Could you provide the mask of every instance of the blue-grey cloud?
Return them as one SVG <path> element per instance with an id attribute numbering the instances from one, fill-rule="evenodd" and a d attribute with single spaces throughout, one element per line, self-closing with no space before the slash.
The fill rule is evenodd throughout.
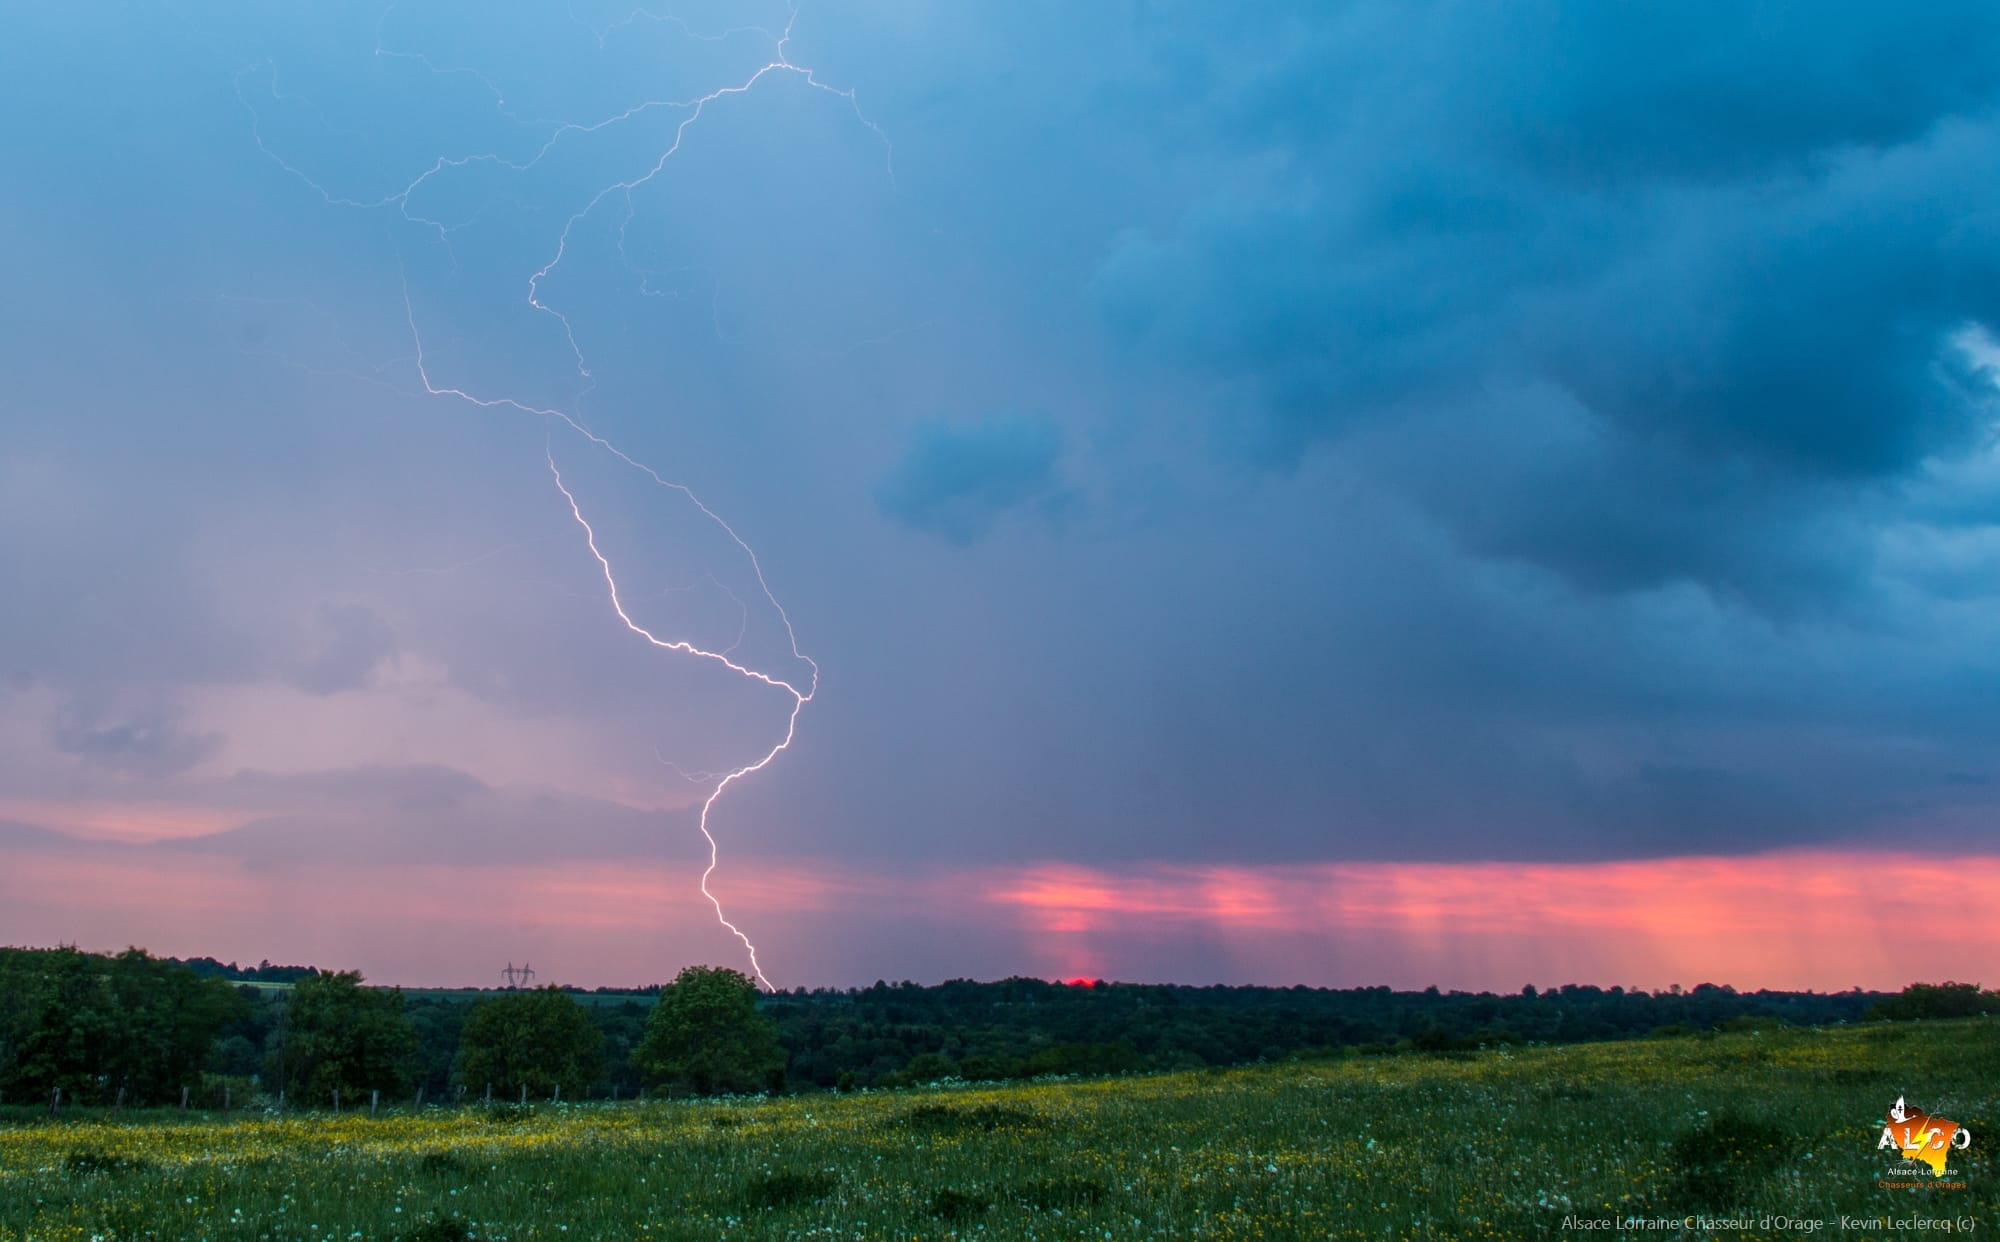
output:
<path id="1" fill-rule="evenodd" d="M 221 832 L 164 843 L 156 848 L 223 855 L 253 866 L 312 861 L 462 863 L 467 865 L 574 858 L 693 858 L 699 854 L 691 810 L 665 815 L 588 796 L 543 789 L 499 789 L 466 773 L 437 765 L 376 765 L 296 774 L 241 773 L 211 788 L 215 799 L 250 811 L 248 822 Z"/>
<path id="2" fill-rule="evenodd" d="M 93 711 L 78 703 L 67 704 L 54 723 L 51 740 L 57 750 L 101 769 L 123 775 L 164 777 L 185 771 L 212 755 L 223 741 L 218 732 L 185 729 L 177 711 L 158 704 L 130 714 Z"/>
<path id="3" fill-rule="evenodd" d="M 10 820 L 0 820 L 0 846 L 36 849 L 61 849 L 72 846 L 74 839 L 43 828 Z"/>
<path id="4" fill-rule="evenodd" d="M 396 655 L 395 631 L 377 614 L 362 604 L 326 604 L 319 609 L 318 620 L 326 635 L 323 647 L 294 672 L 295 683 L 310 693 L 323 695 L 361 687 L 376 667 Z"/>
<path id="5" fill-rule="evenodd" d="M 881 480 L 874 494 L 883 513 L 909 527 L 933 533 L 959 544 L 969 544 L 986 535 L 1004 514 L 1028 507 L 1050 515 L 1061 511 L 1070 496 L 1059 475 L 1064 445 L 1059 427 L 1044 415 L 998 414 L 967 422 L 932 419 L 914 429 L 900 462 Z"/>

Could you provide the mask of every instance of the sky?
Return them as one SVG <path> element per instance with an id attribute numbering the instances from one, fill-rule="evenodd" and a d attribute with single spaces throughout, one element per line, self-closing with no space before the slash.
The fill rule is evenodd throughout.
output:
<path id="1" fill-rule="evenodd" d="M 690 962 L 758 968 L 778 987 L 1016 975 L 1305 985 L 1882 987 L 1983 975 L 2000 955 L 2000 11 L 1985 3 L 1599 6 L 1441 3 L 907 2 L 223 3 L 92 6 L 25 0 L 0 43 L 0 103 L 12 117 L 0 195 L 0 769 L 0 941 L 352 967 L 385 984 L 494 984 L 509 961 L 577 986 L 657 983 Z"/>

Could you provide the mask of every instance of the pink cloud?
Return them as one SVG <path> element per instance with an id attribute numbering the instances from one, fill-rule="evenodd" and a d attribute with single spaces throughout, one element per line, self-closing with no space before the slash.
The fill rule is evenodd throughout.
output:
<path id="1" fill-rule="evenodd" d="M 196 838 L 236 828 L 253 817 L 247 812 L 187 803 L 102 801 L 0 800 L 0 820 L 14 820 L 79 838 L 140 844 L 163 840 Z"/>

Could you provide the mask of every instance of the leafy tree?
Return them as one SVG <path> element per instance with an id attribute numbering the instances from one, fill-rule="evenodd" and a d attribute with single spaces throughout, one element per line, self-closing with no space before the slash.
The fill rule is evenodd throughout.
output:
<path id="1" fill-rule="evenodd" d="M 14 997 L 6 1040 L 6 1066 L 0 1080 L 9 1091 L 23 1090 L 37 1099 L 60 1086 L 66 1098 L 80 1100 L 101 1097 L 106 1080 L 105 1063 L 117 1037 L 119 1024 L 103 979 L 103 959 L 67 947 L 49 951 L 29 951 L 11 956 L 5 989 Z"/>
<path id="2" fill-rule="evenodd" d="M 109 1100 L 125 1088 L 132 1103 L 163 1103 L 175 1097 L 182 1086 L 194 1084 L 215 1039 L 225 1025 L 246 1015 L 248 1006 L 224 981 L 202 979 L 186 966 L 152 957 L 135 947 L 113 958 L 63 949 L 0 952 L 0 1086 L 39 1097 L 58 1085 L 71 1100 Z"/>
<path id="3" fill-rule="evenodd" d="M 437 1098 L 447 1096 L 454 1081 L 461 1033 L 476 1001 L 420 996 L 409 1000 L 408 1012 L 419 1043 L 416 1085 Z"/>
<path id="4" fill-rule="evenodd" d="M 633 1059 L 648 1082 L 682 1087 L 698 1094 L 750 1092 L 782 1086 L 786 1058 L 773 1021 L 756 1010 L 756 987 L 749 977 L 729 968 L 691 966 L 682 970 L 673 983 L 663 988 Z"/>
<path id="5" fill-rule="evenodd" d="M 578 1098 L 603 1074 L 603 1036 L 580 1004 L 560 988 L 552 985 L 479 1001 L 472 1007 L 461 1032 L 457 1059 L 458 1077 L 468 1090 L 477 1091 L 489 1084 L 510 1096 L 525 1086 L 531 1095 L 546 1096 L 558 1086 L 570 1097 Z"/>
<path id="6" fill-rule="evenodd" d="M 643 1039 L 652 1005 L 630 1000 L 618 1005 L 596 1005 L 589 1008 L 589 1017 L 604 1033 L 604 1050 L 608 1066 L 608 1075 L 613 1091 L 630 1095 L 642 1085 L 642 1080 L 633 1062 L 633 1052 Z M 656 1003 L 656 995 L 649 999 Z"/>
<path id="7" fill-rule="evenodd" d="M 207 1068 L 214 1073 L 237 1078 L 252 1078 L 259 1072 L 263 1058 L 256 1045 L 244 1034 L 234 1034 L 220 1040 L 211 1051 Z"/>
<path id="8" fill-rule="evenodd" d="M 330 1099 L 336 1090 L 351 1100 L 372 1089 L 401 1093 L 409 1083 L 417 1045 L 400 989 L 362 988 L 362 975 L 353 972 L 319 973 L 300 980 L 292 990 L 287 1032 L 274 1059 L 277 1078 L 295 1098 L 317 1102 Z"/>
<path id="9" fill-rule="evenodd" d="M 106 979 L 115 1016 L 116 1038 L 104 1062 L 108 1091 L 124 1085 L 138 1102 L 163 1103 L 173 1098 L 181 1087 L 196 1084 L 211 1047 L 224 1027 L 246 1015 L 249 1003 L 221 978 L 204 979 L 184 965 L 156 959 L 135 947 L 109 960 Z"/>
<path id="10" fill-rule="evenodd" d="M 1970 1017 L 2000 1012 L 2000 991 L 1982 991 L 1977 983 L 1946 982 L 1941 984 L 1912 983 L 1899 994 L 1885 998 L 1873 1005 L 1866 1016 L 1870 1019 L 1910 1020 Z"/>

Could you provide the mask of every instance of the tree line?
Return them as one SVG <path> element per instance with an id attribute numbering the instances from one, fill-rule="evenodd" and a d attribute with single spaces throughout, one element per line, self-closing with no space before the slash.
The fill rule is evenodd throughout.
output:
<path id="1" fill-rule="evenodd" d="M 1030 979 L 760 993 L 740 972 L 691 966 L 666 986 L 627 990 L 414 991 L 366 986 L 358 972 L 154 958 L 137 948 L 111 956 L 61 949 L 0 949 L 0 1104 L 46 1101 L 58 1087 L 71 1103 L 148 1105 L 177 1102 L 184 1087 L 202 1107 L 230 1101 L 317 1107 L 368 1101 L 629 1098 L 645 1090 L 703 1094 L 904 1085 L 950 1078 L 984 1080 L 1221 1066 L 1320 1051 L 1448 1053 L 1493 1046 L 1695 1034 L 1722 1029 L 2000 1013 L 2000 995 L 1971 984 L 1915 984 L 1900 994 L 1748 991 L 1706 984 L 1657 992 L 1577 985 L 1509 993 L 1110 984 L 1068 985 Z"/>
<path id="2" fill-rule="evenodd" d="M 367 988 L 357 971 L 302 971 L 290 982 L 263 986 L 132 949 L 109 957 L 64 949 L 0 949 L 0 1102 L 148 1106 L 188 1099 L 205 1108 L 228 1102 L 337 1108 L 383 1097 L 396 1101 L 466 1097 L 587 1098 L 607 1082 L 607 1031 L 572 994 L 558 987 L 508 992 L 454 1005 L 413 1004 L 400 988 Z M 771 1019 L 758 1011 L 755 985 L 738 971 L 691 966 L 653 995 L 637 1038 L 621 1049 L 623 1069 L 644 1085 L 703 1095 L 783 1089 L 784 1054 Z M 432 1072 L 440 1033 L 450 1035 L 449 1071 L 442 1082 Z"/>

